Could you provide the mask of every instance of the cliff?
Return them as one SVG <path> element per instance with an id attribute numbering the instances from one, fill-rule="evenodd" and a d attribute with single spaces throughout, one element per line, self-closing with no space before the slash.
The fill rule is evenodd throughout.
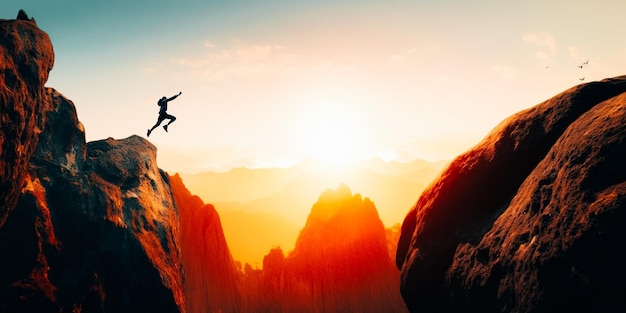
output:
<path id="1" fill-rule="evenodd" d="M 186 304 L 188 312 L 220 312 L 224 313 L 233 312 L 244 312 L 241 300 L 240 280 L 222 229 L 219 215 L 213 206 L 209 204 L 204 204 L 200 198 L 191 194 L 184 185 L 179 175 L 170 176 L 170 182 L 178 208 L 181 227 L 181 249 L 185 275 L 184 292 L 187 300 Z"/>
<path id="2" fill-rule="evenodd" d="M 28 161 L 33 153 L 37 143 L 37 137 L 43 125 L 40 115 L 45 113 L 46 105 L 46 92 L 43 87 L 54 62 L 54 54 L 51 41 L 47 34 L 39 30 L 34 20 L 30 20 L 21 10 L 17 20 L 0 20 L 0 112 L 2 116 L 0 123 L 0 199 L 4 200 L 0 205 L 0 228 L 4 223 L 8 215 L 17 202 L 20 190 L 23 186 Z"/>
<path id="3" fill-rule="evenodd" d="M 142 138 L 134 136 L 123 140 L 108 139 L 85 144 L 83 126 L 78 121 L 73 104 L 52 89 L 47 89 L 49 111 L 42 117 L 44 123 L 35 151 L 29 161 L 25 176 L 25 187 L 21 190 L 18 201 L 0 231 L 0 250 L 4 256 L 11 256 L 0 261 L 0 301 L 8 311 L 59 311 L 77 308 L 87 312 L 112 311 L 120 312 L 143 311 L 166 312 L 185 311 L 182 289 L 182 267 L 178 243 L 178 215 L 166 174 L 158 169 L 156 162 L 156 148 Z"/>
<path id="4" fill-rule="evenodd" d="M 402 294 L 411 312 L 475 311 L 480 312 L 610 312 L 626 310 L 624 281 L 626 274 L 619 260 L 625 246 L 623 225 L 626 221 L 626 168 L 622 163 L 626 155 L 626 76 L 576 86 L 536 106 L 518 113 L 503 121 L 478 145 L 456 158 L 422 194 L 403 222 L 396 259 L 402 274 Z"/>
<path id="5" fill-rule="evenodd" d="M 0 20 L 0 165 L 0 312 L 179 312 L 234 311 L 233 294 L 236 279 L 227 284 L 222 282 L 234 277 L 234 268 L 215 210 L 195 202 L 178 177 L 172 177 L 158 168 L 156 158 L 157 148 L 142 137 L 134 136 L 119 140 L 112 138 L 86 143 L 84 126 L 78 120 L 74 104 L 54 89 L 44 87 L 54 59 L 49 37 L 21 10 L 18 20 Z M 189 291 L 199 286 L 204 288 L 197 291 L 211 294 L 209 298 L 195 298 Z M 204 305 L 204 309 L 198 309 L 197 303 Z"/>

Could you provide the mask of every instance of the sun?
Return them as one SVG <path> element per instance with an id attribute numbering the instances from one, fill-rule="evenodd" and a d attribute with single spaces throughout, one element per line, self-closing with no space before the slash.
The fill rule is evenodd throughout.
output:
<path id="1" fill-rule="evenodd" d="M 367 126 L 363 114 L 348 104 L 330 100 L 326 100 L 307 109 L 298 119 L 296 127 L 297 144 L 301 154 L 307 157 L 329 165 L 347 165 L 365 157 L 367 145 Z"/>
<path id="2" fill-rule="evenodd" d="M 309 156 L 323 162 L 335 165 L 339 165 L 347 163 L 357 158 L 359 150 L 355 141 L 359 134 L 350 122 L 336 116 L 320 116 L 312 121 L 304 137 L 305 153 Z"/>

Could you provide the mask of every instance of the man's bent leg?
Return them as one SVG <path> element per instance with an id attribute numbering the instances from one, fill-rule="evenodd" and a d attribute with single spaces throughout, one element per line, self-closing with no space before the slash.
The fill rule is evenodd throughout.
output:
<path id="1" fill-rule="evenodd" d="M 164 121 L 165 117 L 164 115 L 160 114 L 158 119 L 156 123 L 152 128 L 148 130 L 147 135 L 149 137 L 152 131 L 157 127 Z"/>
<path id="2" fill-rule="evenodd" d="M 168 115 L 168 117 L 170 120 L 167 125 L 169 125 L 173 123 L 176 119 L 176 117 L 171 115 Z"/>
<path id="3" fill-rule="evenodd" d="M 167 117 L 171 120 L 167 123 L 169 124 L 164 125 L 163 127 L 167 133 L 168 129 L 168 126 L 176 120 L 176 117 L 173 116 L 168 114 Z"/>

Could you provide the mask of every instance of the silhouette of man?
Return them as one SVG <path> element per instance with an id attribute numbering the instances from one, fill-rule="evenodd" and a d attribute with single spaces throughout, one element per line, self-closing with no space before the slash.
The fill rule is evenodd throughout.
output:
<path id="1" fill-rule="evenodd" d="M 173 123 L 176 119 L 176 117 L 167 113 L 167 108 L 168 102 L 173 100 L 175 99 L 183 93 L 179 91 L 179 94 L 175 95 L 170 98 L 166 98 L 165 96 L 158 100 L 158 105 L 160 106 L 159 115 L 158 119 L 156 123 L 152 128 L 148 130 L 147 135 L 149 137 L 152 131 L 162 123 L 165 119 L 170 119 L 169 123 L 163 126 L 163 127 L 167 133 L 168 129 L 168 126 Z"/>

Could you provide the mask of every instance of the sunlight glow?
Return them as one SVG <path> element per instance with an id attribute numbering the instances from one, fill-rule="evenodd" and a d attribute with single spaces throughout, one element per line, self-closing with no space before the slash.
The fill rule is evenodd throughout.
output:
<path id="1" fill-rule="evenodd" d="M 299 144 L 301 153 L 305 156 L 330 165 L 345 165 L 364 158 L 367 152 L 367 132 L 365 120 L 350 104 L 343 101 L 325 100 L 316 104 L 300 117 L 296 140 Z"/>

